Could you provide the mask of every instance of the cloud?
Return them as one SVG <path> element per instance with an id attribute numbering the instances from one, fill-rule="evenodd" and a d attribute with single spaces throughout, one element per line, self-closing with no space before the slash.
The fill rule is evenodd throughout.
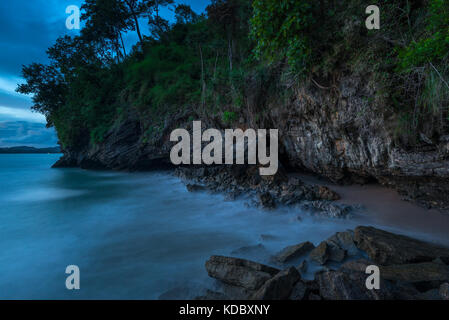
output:
<path id="1" fill-rule="evenodd" d="M 46 128 L 44 123 L 35 123 L 23 121 L 7 121 L 5 122 L 0 122 L 0 147 L 25 146 L 31 146 L 40 148 L 45 147 L 52 147 L 57 145 L 57 137 L 53 128 Z"/>
<path id="2" fill-rule="evenodd" d="M 45 117 L 41 114 L 32 111 L 27 109 L 21 109 L 2 106 L 0 106 L 0 119 L 1 121 L 12 120 L 22 120 L 30 122 L 41 123 L 46 123 L 46 121 Z"/>

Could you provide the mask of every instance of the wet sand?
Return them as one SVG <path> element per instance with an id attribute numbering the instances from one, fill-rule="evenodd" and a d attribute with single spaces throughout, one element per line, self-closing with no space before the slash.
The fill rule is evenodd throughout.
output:
<path id="1" fill-rule="evenodd" d="M 341 198 L 338 202 L 351 205 L 358 204 L 362 204 L 364 208 L 363 215 L 371 222 L 376 225 L 389 227 L 392 230 L 399 231 L 427 241 L 438 242 L 449 246 L 449 214 L 441 212 L 437 210 L 423 208 L 409 201 L 402 200 L 401 197 L 395 190 L 384 187 L 378 184 L 358 185 L 352 185 L 346 186 L 338 185 L 322 179 L 319 179 L 311 175 L 301 174 L 299 176 L 303 181 L 327 186 L 340 194 Z"/>

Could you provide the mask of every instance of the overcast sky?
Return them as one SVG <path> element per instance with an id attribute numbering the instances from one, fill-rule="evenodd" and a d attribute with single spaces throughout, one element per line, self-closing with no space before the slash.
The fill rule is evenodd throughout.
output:
<path id="1" fill-rule="evenodd" d="M 45 63 L 47 60 L 45 52 L 47 48 L 51 46 L 58 37 L 66 34 L 75 35 L 76 31 L 66 30 L 65 21 L 68 15 L 64 12 L 68 5 L 81 5 L 83 0 L 12 0 L 8 1 L 2 0 L 0 4 L 0 138 L 0 147 L 22 145 L 39 147 L 54 146 L 58 142 L 53 129 L 45 129 L 45 118 L 41 115 L 30 111 L 31 98 L 14 92 L 18 83 L 24 82 L 21 78 L 21 66 L 36 62 Z M 181 0 L 176 2 L 190 4 L 195 12 L 202 13 L 210 0 Z M 136 42 L 137 36 L 133 33 L 129 33 L 126 37 L 126 42 L 130 45 Z M 164 10 L 163 15 L 172 21 L 173 13 L 168 10 Z"/>

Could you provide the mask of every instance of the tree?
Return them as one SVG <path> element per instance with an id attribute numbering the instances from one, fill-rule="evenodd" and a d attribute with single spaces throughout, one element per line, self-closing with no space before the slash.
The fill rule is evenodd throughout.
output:
<path id="1" fill-rule="evenodd" d="M 16 90 L 17 92 L 22 94 L 33 95 L 32 99 L 33 103 L 32 109 L 46 116 L 47 122 L 47 127 L 53 126 L 52 113 L 64 105 L 67 88 L 62 75 L 55 66 L 46 66 L 42 64 L 34 63 L 28 66 L 23 66 L 22 71 L 22 77 L 26 80 L 26 84 L 20 84 Z"/>
<path id="2" fill-rule="evenodd" d="M 142 35 L 141 33 L 138 19 L 142 13 L 142 4 L 140 1 L 136 0 L 124 0 L 124 1 L 128 8 L 129 12 L 129 16 L 132 17 L 132 18 L 134 22 L 134 26 L 139 38 L 139 41 L 141 45 L 143 44 L 143 40 Z"/>
<path id="3" fill-rule="evenodd" d="M 165 19 L 160 16 L 160 11 L 162 7 L 166 7 L 173 4 L 175 0 L 142 0 L 141 8 L 142 8 L 143 15 L 147 17 L 151 32 L 154 37 L 159 40 L 166 35 L 169 28 L 169 22 Z"/>
<path id="4" fill-rule="evenodd" d="M 178 4 L 180 5 L 177 5 L 175 11 L 175 15 L 176 23 L 179 24 L 186 24 L 193 23 L 198 19 L 198 15 L 193 11 L 189 5 L 182 4 Z"/>
<path id="5" fill-rule="evenodd" d="M 85 4 L 81 7 L 83 11 L 81 18 L 86 24 L 82 31 L 82 36 L 88 41 L 98 42 L 102 46 L 104 46 L 116 52 L 118 58 L 126 55 L 126 51 L 122 37 L 122 32 L 135 29 L 135 26 L 128 9 L 124 2 L 119 0 L 86 0 Z"/>

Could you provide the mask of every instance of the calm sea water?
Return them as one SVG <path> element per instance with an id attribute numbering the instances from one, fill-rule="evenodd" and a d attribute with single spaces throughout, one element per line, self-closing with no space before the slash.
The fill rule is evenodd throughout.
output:
<path id="1" fill-rule="evenodd" d="M 336 232 L 371 222 L 369 217 L 359 217 L 352 220 L 336 221 L 303 216 L 302 222 L 296 218 L 301 213 L 294 209 L 283 209 L 270 212 L 247 208 L 242 201 L 226 202 L 222 196 L 205 193 L 189 193 L 179 179 L 163 172 L 145 173 L 130 173 L 87 171 L 76 169 L 49 169 L 59 155 L 0 155 L 0 299 L 156 299 L 168 291 L 163 297 L 176 298 L 192 298 L 206 286 L 213 286 L 213 281 L 207 277 L 203 263 L 213 254 L 229 255 L 234 250 L 244 246 L 263 244 L 268 252 L 249 257 L 265 263 L 270 255 L 285 246 L 309 240 L 316 244 Z M 68 265 L 78 265 L 81 273 L 81 290 L 68 291 L 65 286 L 65 270 Z"/>

